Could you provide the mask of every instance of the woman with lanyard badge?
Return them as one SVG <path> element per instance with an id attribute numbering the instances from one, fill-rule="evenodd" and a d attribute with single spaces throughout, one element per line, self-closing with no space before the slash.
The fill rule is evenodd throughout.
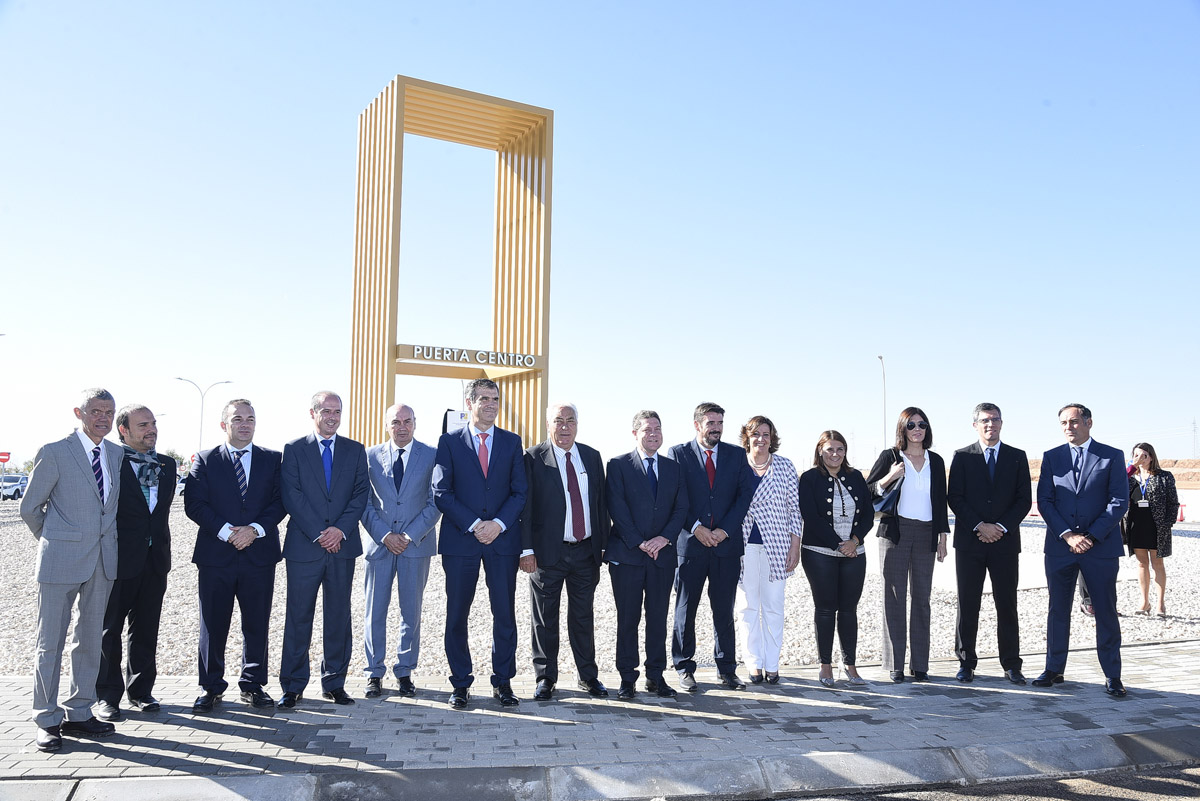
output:
<path id="1" fill-rule="evenodd" d="M 1174 477 L 1169 471 L 1162 470 L 1153 447 L 1147 443 L 1139 443 L 1133 447 L 1129 479 L 1131 502 L 1123 524 L 1123 535 L 1129 551 L 1139 562 L 1138 578 L 1142 597 L 1142 606 L 1135 614 L 1148 616 L 1150 612 L 1149 588 L 1150 584 L 1150 567 L 1153 563 L 1155 582 L 1158 588 L 1157 618 L 1166 618 L 1165 597 L 1166 578 L 1164 558 L 1170 555 L 1172 527 L 1176 519 L 1179 505 Z"/>

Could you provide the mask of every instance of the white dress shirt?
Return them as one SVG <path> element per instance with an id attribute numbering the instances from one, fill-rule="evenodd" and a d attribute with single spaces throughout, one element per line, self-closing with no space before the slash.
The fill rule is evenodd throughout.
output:
<path id="1" fill-rule="evenodd" d="M 588 476 L 584 469 L 580 454 L 577 445 L 573 443 L 570 450 L 572 466 L 577 477 L 583 506 L 585 530 L 580 539 L 587 539 L 592 535 L 591 526 L 588 487 Z M 564 523 L 563 542 L 575 542 L 567 475 L 566 456 L 568 452 L 551 442 L 551 448 L 557 460 L 564 493 L 567 503 L 567 512 Z"/>
<path id="2" fill-rule="evenodd" d="M 901 454 L 904 464 L 904 480 L 897 506 L 896 515 L 912 520 L 932 521 L 931 476 L 931 460 L 926 450 L 922 470 L 917 469 L 902 450 Z"/>
<path id="3" fill-rule="evenodd" d="M 252 443 L 248 443 L 244 448 L 235 448 L 227 443 L 223 446 L 232 464 L 235 458 L 234 452 L 238 450 L 243 451 L 240 461 L 249 488 L 252 465 Z M 227 521 L 218 532 L 217 536 L 222 542 L 227 542 L 232 534 L 233 525 Z M 261 525 L 252 521 L 249 525 L 254 528 L 257 533 L 257 538 L 265 537 L 265 532 Z"/>

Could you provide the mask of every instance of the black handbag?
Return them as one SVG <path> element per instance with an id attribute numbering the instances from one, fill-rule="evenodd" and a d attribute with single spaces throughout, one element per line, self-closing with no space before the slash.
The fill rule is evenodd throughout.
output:
<path id="1" fill-rule="evenodd" d="M 900 495 L 900 489 L 905 477 L 901 476 L 892 485 L 883 495 L 874 500 L 873 505 L 877 518 L 884 515 L 890 515 L 895 516 Z M 896 455 L 896 459 L 893 464 L 901 462 L 901 457 L 897 449 L 893 449 Z"/>

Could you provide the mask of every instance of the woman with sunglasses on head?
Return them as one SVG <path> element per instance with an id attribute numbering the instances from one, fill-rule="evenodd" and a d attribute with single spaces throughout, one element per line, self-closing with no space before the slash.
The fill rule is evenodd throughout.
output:
<path id="1" fill-rule="evenodd" d="M 846 459 L 846 441 L 838 431 L 828 430 L 821 434 L 815 449 L 813 467 L 801 475 L 799 482 L 800 510 L 804 523 L 805 536 L 800 557 L 814 599 L 814 622 L 820 665 L 819 682 L 826 687 L 834 687 L 832 656 L 835 627 L 840 641 L 845 679 L 852 685 L 866 685 L 856 669 L 857 609 L 865 581 L 866 565 L 864 541 L 873 524 L 870 494 L 862 474 L 851 467 Z"/>
<path id="2" fill-rule="evenodd" d="M 932 429 L 924 412 L 915 406 L 902 410 L 897 425 L 895 446 L 881 453 L 867 479 L 874 492 L 886 500 L 878 524 L 881 563 L 884 586 L 882 662 L 893 682 L 903 682 L 906 645 L 908 640 L 910 673 L 916 681 L 929 681 L 930 602 L 935 554 L 938 562 L 946 557 L 949 528 L 946 496 L 947 478 L 944 460 L 929 449 L 933 441 Z M 911 607 L 908 616 L 905 610 L 911 586 Z M 890 490 L 896 490 L 894 497 L 886 498 Z"/>
<path id="3" fill-rule="evenodd" d="M 1163 558 L 1170 555 L 1172 528 L 1177 518 L 1179 503 L 1173 474 L 1161 468 L 1154 447 L 1148 443 L 1137 443 L 1132 450 L 1132 462 L 1129 475 L 1130 504 L 1123 523 L 1123 536 L 1130 553 L 1136 557 L 1139 563 L 1138 576 L 1142 599 L 1142 606 L 1135 614 L 1148 616 L 1150 612 L 1149 588 L 1150 584 L 1150 565 L 1154 566 L 1154 578 L 1158 588 L 1157 618 L 1166 618 L 1165 597 L 1166 576 Z"/>

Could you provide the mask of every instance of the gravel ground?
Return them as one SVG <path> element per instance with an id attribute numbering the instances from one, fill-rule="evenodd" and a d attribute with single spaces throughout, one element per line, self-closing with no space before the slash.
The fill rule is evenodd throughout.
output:
<path id="1" fill-rule="evenodd" d="M 0 639 L 0 675 L 32 675 L 37 584 L 33 579 L 33 537 L 19 518 L 17 502 L 0 501 L 0 539 L 29 546 L 0 550 L 0 591 L 11 601 Z M 1117 585 L 1125 643 L 1200 638 L 1200 598 L 1195 577 L 1200 573 L 1200 532 L 1175 529 L 1174 554 L 1166 560 L 1168 575 L 1167 607 L 1172 616 L 1165 620 L 1131 615 L 1140 604 L 1136 579 L 1124 578 Z M 195 675 L 198 643 L 197 572 L 190 559 L 197 527 L 183 514 L 181 499 L 176 499 L 171 518 L 175 564 L 169 579 L 159 644 L 159 672 L 168 675 Z M 807 582 L 799 571 L 787 584 L 787 618 L 782 655 L 783 672 L 795 674 L 806 667 L 814 671 L 817 656 L 812 624 L 812 601 Z M 444 579 L 439 559 L 434 557 L 427 586 L 422 649 L 416 677 L 445 677 L 448 672 L 441 640 L 445 624 Z M 874 568 L 879 554 L 873 537 L 869 542 L 867 556 L 872 561 L 859 610 L 858 665 L 879 666 L 880 654 L 882 586 Z M 614 673 L 615 615 L 608 573 L 603 570 L 596 603 L 596 646 L 601 673 Z M 1044 652 L 1047 598 L 1044 587 L 1019 591 L 1023 651 L 1030 653 Z M 932 599 L 931 659 L 953 659 L 955 593 L 936 587 Z M 489 672 L 490 622 L 482 573 L 470 626 L 476 678 L 486 683 Z M 532 675 L 529 633 L 530 619 L 528 581 L 518 580 L 517 607 L 519 638 L 517 661 L 519 674 Z M 983 673 L 1000 673 L 999 664 L 986 658 L 996 653 L 994 610 L 985 597 L 978 645 Z M 282 564 L 277 575 L 271 630 L 271 675 L 277 675 L 283 629 L 285 590 Z M 697 660 L 701 666 L 712 666 L 711 618 L 705 600 L 698 617 Z M 363 594 L 358 588 L 353 594 L 355 653 L 351 675 L 359 675 L 364 663 L 362 651 Z M 1076 611 L 1072 623 L 1072 645 L 1077 648 L 1094 647 L 1094 624 Z M 1025 551 L 1040 553 L 1044 529 L 1030 525 L 1023 534 Z M 564 615 L 560 672 L 565 682 L 574 674 L 565 629 Z M 227 658 L 232 666 L 239 661 L 240 637 L 236 609 Z M 313 649 L 313 676 L 319 676 L 321 612 L 318 604 Z M 389 623 L 389 648 L 395 645 L 398 623 L 394 603 Z M 1042 669 L 1042 658 L 1027 660 L 1025 673 L 1035 675 Z M 361 587 L 362 563 L 359 559 L 355 587 Z M 937 571 L 949 570 L 949 565 L 938 565 Z M 879 675 L 876 667 L 866 673 Z"/>

